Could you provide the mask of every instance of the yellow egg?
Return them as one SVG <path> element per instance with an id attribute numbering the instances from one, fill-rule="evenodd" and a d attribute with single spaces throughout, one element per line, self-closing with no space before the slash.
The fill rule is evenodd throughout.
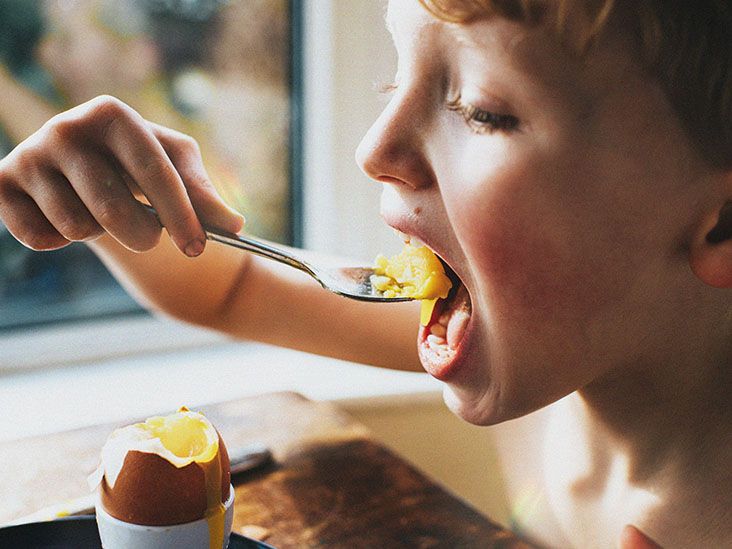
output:
<path id="1" fill-rule="evenodd" d="M 89 481 L 100 485 L 100 502 L 106 512 L 113 517 L 127 523 L 150 526 L 167 526 L 186 523 L 206 518 L 208 524 L 210 547 L 221 547 L 224 536 L 224 504 L 230 497 L 230 463 L 224 442 L 210 421 L 201 414 L 183 407 L 174 414 L 149 418 L 145 422 L 133 424 L 114 431 L 103 446 L 99 468 Z"/>
<path id="2" fill-rule="evenodd" d="M 431 250 L 425 246 L 417 247 L 407 244 L 400 253 L 390 258 L 380 255 L 376 258 L 374 270 L 376 274 L 371 279 L 372 286 L 386 297 L 410 297 L 422 300 L 421 323 L 426 326 L 430 320 L 437 298 L 446 298 L 452 285 L 445 272 L 443 264 Z"/>

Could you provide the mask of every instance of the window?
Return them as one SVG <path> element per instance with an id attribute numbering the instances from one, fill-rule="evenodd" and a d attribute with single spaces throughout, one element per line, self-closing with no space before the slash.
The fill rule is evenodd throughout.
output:
<path id="1" fill-rule="evenodd" d="M 297 2 L 284 0 L 38 0 L 0 0 L 0 156 L 8 153 L 12 147 L 38 128 L 50 115 L 104 93 L 115 95 L 135 108 L 147 118 L 192 135 L 199 141 L 210 174 L 226 201 L 246 215 L 248 231 L 268 239 L 288 243 L 299 243 L 297 212 L 293 208 L 297 187 L 291 184 L 297 171 L 293 158 L 293 137 L 298 135 L 289 98 L 293 95 L 292 38 L 298 36 Z M 0 223 L 0 331 L 17 330 L 34 325 L 118 315 L 140 311 L 85 245 L 75 243 L 57 252 L 35 253 L 18 244 Z"/>

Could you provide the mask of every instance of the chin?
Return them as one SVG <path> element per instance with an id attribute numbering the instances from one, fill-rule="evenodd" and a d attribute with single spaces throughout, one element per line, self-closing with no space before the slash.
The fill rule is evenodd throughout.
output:
<path id="1" fill-rule="evenodd" d="M 511 363 L 504 363 L 495 357 L 491 359 L 483 352 L 470 352 L 470 349 L 463 349 L 460 367 L 455 369 L 450 376 L 443 380 L 443 399 L 448 408 L 457 416 L 474 425 L 487 426 L 518 418 L 533 412 L 566 395 L 566 391 L 557 395 L 557 398 L 548 398 L 547 388 L 542 384 L 532 384 L 521 376 L 511 375 L 526 365 Z"/>
<path id="2" fill-rule="evenodd" d="M 461 368 L 448 378 L 443 380 L 443 399 L 448 408 L 456 415 L 471 424 L 484 426 L 493 425 L 512 418 L 503 404 L 502 396 L 505 392 L 501 390 L 499 378 L 490 371 L 487 358 L 478 353 L 464 352 Z"/>

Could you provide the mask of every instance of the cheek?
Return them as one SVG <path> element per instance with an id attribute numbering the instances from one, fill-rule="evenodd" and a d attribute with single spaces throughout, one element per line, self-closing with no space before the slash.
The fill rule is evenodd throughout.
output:
<path id="1" fill-rule="evenodd" d="M 622 234 L 615 228 L 618 223 L 580 196 L 566 194 L 567 189 L 553 183 L 557 178 L 546 179 L 546 164 L 543 170 L 527 167 L 523 169 L 501 168 L 470 190 L 470 196 L 463 196 L 464 214 L 456 217 L 456 230 L 461 236 L 478 283 L 495 310 L 490 312 L 522 323 L 530 330 L 535 330 L 538 323 L 548 327 L 574 325 L 579 319 L 588 320 L 618 301 L 619 295 L 625 292 L 624 282 L 625 274 L 632 269 L 628 255 L 623 252 Z"/>

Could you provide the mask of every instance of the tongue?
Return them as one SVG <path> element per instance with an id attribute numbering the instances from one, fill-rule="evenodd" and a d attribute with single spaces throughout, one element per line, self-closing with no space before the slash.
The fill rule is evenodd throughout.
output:
<path id="1" fill-rule="evenodd" d="M 463 336 L 469 320 L 470 318 L 470 313 L 465 309 L 462 308 L 453 312 L 448 322 L 446 338 L 448 345 L 451 349 L 456 349 Z"/>
<path id="2" fill-rule="evenodd" d="M 450 300 L 449 306 L 450 310 L 446 333 L 446 337 L 448 345 L 451 349 L 456 349 L 463 336 L 469 321 L 471 312 L 471 307 L 468 293 L 464 286 L 460 285 L 454 298 Z"/>

